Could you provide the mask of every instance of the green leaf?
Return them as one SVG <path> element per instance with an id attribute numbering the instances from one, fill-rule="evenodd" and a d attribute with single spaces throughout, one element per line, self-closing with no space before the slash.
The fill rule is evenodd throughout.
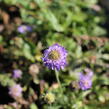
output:
<path id="1" fill-rule="evenodd" d="M 30 106 L 30 109 L 38 109 L 38 108 L 33 102 Z"/>

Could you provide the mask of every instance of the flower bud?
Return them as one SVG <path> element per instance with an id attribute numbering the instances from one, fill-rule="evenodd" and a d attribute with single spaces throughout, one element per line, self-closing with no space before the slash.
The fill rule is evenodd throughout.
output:
<path id="1" fill-rule="evenodd" d="M 33 76 L 34 76 L 39 73 L 39 66 L 36 64 L 31 64 L 29 68 L 29 73 Z"/>
<path id="2" fill-rule="evenodd" d="M 49 92 L 49 93 L 46 94 L 44 98 L 45 101 L 49 104 L 53 103 L 55 100 L 55 95 L 54 94 Z"/>

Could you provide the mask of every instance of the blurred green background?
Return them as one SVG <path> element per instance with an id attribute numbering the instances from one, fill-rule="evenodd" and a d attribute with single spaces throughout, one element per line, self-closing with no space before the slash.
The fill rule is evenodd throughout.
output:
<path id="1" fill-rule="evenodd" d="M 0 109 L 109 109 L 109 30 L 109 0 L 0 0 L 0 89 L 0 102 Z M 56 85 L 57 85 L 55 76 L 54 72 L 46 68 L 42 63 L 41 59 L 44 49 L 56 43 L 57 43 L 63 46 L 67 49 L 68 53 L 68 65 L 65 69 L 61 71 L 59 76 L 63 86 L 64 93 L 60 95 L 60 92 Z M 84 71 L 82 70 L 86 68 L 90 68 L 94 73 L 92 89 L 85 91 L 73 91 L 68 88 L 70 83 L 78 78 L 78 73 Z M 12 99 L 8 94 L 8 88 L 14 83 L 22 85 L 23 91 L 23 95 L 22 100 Z M 55 101 L 51 104 L 47 103 L 43 96 L 45 96 L 47 92 L 52 92 L 55 97 Z M 22 78 L 18 79 L 14 79 L 12 76 L 13 69 L 20 69 L 23 73 Z M 32 29 L 32 31 L 27 31 L 22 33 L 18 31 L 18 27 L 23 25 L 30 26 Z M 13 106 L 13 103 L 16 103 L 17 107 Z M 35 67 L 30 68 L 34 63 Z"/>

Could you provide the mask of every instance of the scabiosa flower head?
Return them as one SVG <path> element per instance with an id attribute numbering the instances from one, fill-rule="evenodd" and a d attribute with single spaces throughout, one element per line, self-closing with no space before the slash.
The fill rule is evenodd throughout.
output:
<path id="1" fill-rule="evenodd" d="M 67 62 L 66 63 L 67 52 L 64 47 L 61 46 L 57 44 L 55 44 L 49 47 L 49 48 L 44 51 L 44 57 L 42 59 L 44 63 L 44 65 L 48 67 L 50 69 L 54 70 L 58 70 L 62 69 L 66 66 Z"/>
<path id="2" fill-rule="evenodd" d="M 79 85 L 80 89 L 85 90 L 90 89 L 92 85 L 92 79 L 88 76 L 86 74 L 85 76 L 82 72 L 79 79 Z"/>
<path id="3" fill-rule="evenodd" d="M 16 69 L 14 70 L 13 71 L 13 78 L 21 78 L 22 74 L 22 71 L 20 69 Z"/>
<path id="4" fill-rule="evenodd" d="M 13 86 L 9 88 L 9 94 L 14 98 L 23 96 L 22 95 L 22 86 L 21 88 L 20 84 L 17 84 L 13 85 Z"/>
<path id="5" fill-rule="evenodd" d="M 27 25 L 22 25 L 18 27 L 17 30 L 19 33 L 23 33 L 30 32 L 32 31 L 32 27 Z"/>

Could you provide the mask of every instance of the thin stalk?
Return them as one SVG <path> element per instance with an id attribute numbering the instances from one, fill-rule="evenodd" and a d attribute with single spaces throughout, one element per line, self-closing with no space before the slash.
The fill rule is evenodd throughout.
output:
<path id="1" fill-rule="evenodd" d="M 55 72 L 56 79 L 59 85 L 60 89 L 61 93 L 62 91 L 62 87 L 59 77 L 59 73 L 56 69 Z"/>

